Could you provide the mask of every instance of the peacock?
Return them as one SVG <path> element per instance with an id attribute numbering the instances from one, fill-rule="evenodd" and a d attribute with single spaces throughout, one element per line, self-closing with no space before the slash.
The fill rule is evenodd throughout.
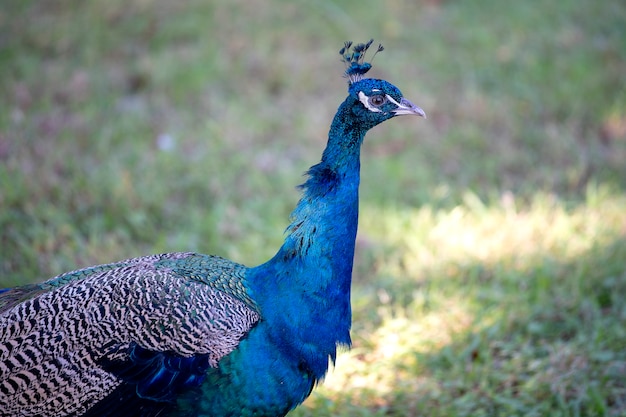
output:
<path id="1" fill-rule="evenodd" d="M 169 253 L 140 257 L 64 273 L 42 283 L 0 290 L 0 416 L 283 416 L 307 398 L 315 386 L 323 379 L 339 348 L 350 346 L 351 316 L 350 292 L 358 217 L 358 193 L 360 174 L 360 148 L 367 130 L 398 115 L 426 116 L 423 110 L 404 98 L 399 89 L 385 80 L 364 77 L 372 65 L 364 57 L 374 40 L 364 43 L 346 42 L 340 53 L 348 83 L 348 95 L 334 117 L 320 162 L 308 169 L 300 199 L 292 213 L 282 246 L 270 260 L 252 268 L 220 257 L 195 253 Z"/>

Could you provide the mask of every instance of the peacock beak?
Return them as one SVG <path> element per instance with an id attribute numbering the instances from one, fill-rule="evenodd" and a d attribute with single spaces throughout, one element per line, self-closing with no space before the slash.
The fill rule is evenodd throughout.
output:
<path id="1" fill-rule="evenodd" d="M 403 97 L 398 105 L 398 109 L 392 110 L 396 115 L 414 115 L 426 118 L 425 112 L 419 107 Z"/>

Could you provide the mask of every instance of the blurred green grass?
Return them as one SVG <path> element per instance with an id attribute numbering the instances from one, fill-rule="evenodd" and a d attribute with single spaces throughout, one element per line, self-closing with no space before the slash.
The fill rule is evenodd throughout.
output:
<path id="1" fill-rule="evenodd" d="M 47 2 L 6 0 L 0 15 L 0 288 L 36 281 L 79 267 L 158 252 L 191 250 L 221 255 L 251 265 L 265 261 L 278 248 L 305 169 L 320 159 L 330 121 L 346 90 L 337 53 L 344 40 L 364 41 L 372 37 L 387 47 L 374 61 L 373 76 L 389 79 L 428 113 L 428 121 L 396 119 L 370 132 L 364 145 L 361 196 L 362 212 L 355 269 L 353 350 L 338 357 L 337 368 L 293 416 L 544 416 L 626 416 L 626 302 L 626 65 L 626 5 L 619 1 L 566 0 L 559 2 L 436 1 L 217 1 L 113 0 L 108 2 L 57 0 Z"/>

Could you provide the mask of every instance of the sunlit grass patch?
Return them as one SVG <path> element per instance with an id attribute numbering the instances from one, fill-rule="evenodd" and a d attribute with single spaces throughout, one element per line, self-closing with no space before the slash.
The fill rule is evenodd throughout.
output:
<path id="1" fill-rule="evenodd" d="M 595 186 L 589 188 L 585 204 L 570 204 L 548 194 L 538 194 L 529 204 L 516 202 L 513 195 L 504 194 L 499 202 L 487 204 L 470 192 L 466 192 L 463 203 L 449 210 L 435 210 L 427 206 L 415 209 L 381 208 L 364 207 L 361 224 L 362 240 L 393 247 L 396 255 L 401 252 L 403 257 L 385 268 L 396 268 L 390 272 L 412 275 L 455 262 L 479 262 L 484 265 L 492 265 L 505 260 L 514 261 L 522 266 L 527 259 L 530 263 L 538 256 L 555 257 L 561 261 L 574 258 L 598 245 L 606 244 L 626 233 L 626 217 L 623 211 L 625 200 L 619 191 Z"/>

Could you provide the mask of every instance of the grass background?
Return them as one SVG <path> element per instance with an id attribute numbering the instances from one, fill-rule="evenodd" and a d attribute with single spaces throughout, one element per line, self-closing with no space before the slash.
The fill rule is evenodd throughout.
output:
<path id="1" fill-rule="evenodd" d="M 38 281 L 79 267 L 153 253 L 190 250 L 221 255 L 252 266 L 265 261 L 278 248 L 305 169 L 319 160 L 333 113 L 347 92 L 337 52 L 344 40 L 383 42 L 387 49 L 374 60 L 373 76 L 390 80 L 428 113 L 428 121 L 402 117 L 373 129 L 364 143 L 361 196 L 361 217 L 354 276 L 354 349 L 339 356 L 334 370 L 294 416 L 626 416 L 626 4 L 620 0 L 446 1 L 285 1 L 47 0 L 4 0 L 0 18 L 0 287 Z"/>

